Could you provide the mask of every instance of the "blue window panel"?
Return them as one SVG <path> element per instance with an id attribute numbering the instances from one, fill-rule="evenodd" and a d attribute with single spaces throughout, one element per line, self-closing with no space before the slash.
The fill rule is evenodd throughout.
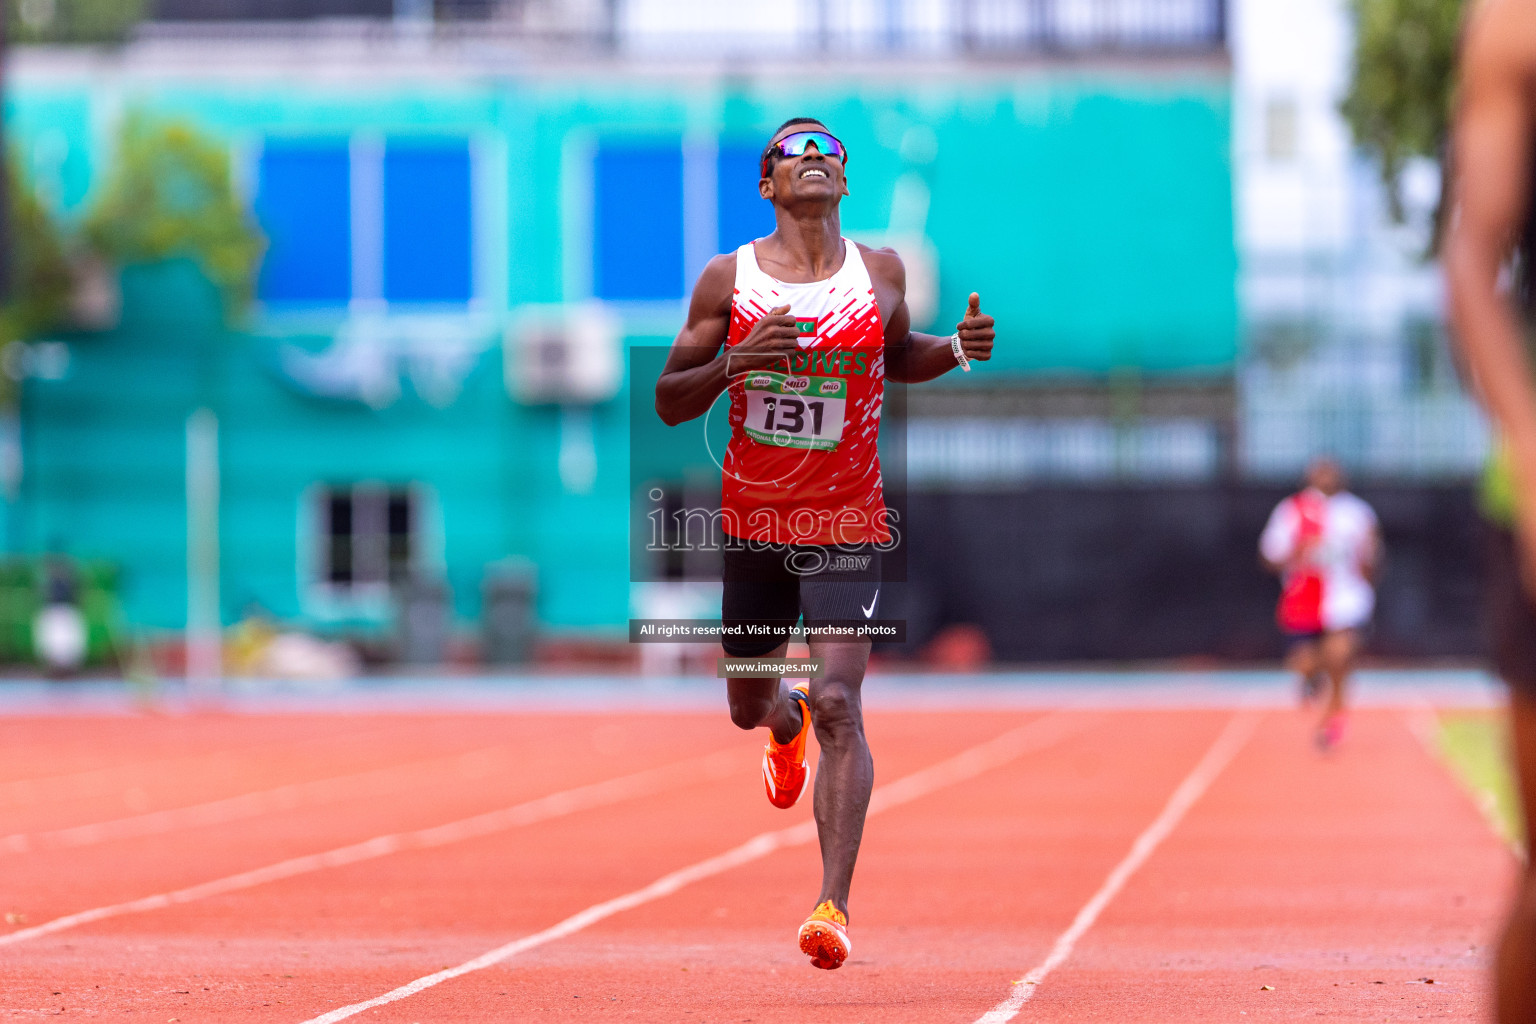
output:
<path id="1" fill-rule="evenodd" d="M 718 232 L 719 252 L 732 252 L 741 245 L 772 233 L 776 225 L 772 204 L 762 198 L 759 192 L 761 146 L 754 144 L 729 144 L 722 142 L 719 147 L 717 160 Z"/>
<path id="2" fill-rule="evenodd" d="M 467 141 L 449 142 L 388 142 L 384 158 L 384 297 L 390 302 L 467 302 L 473 295 L 471 163 Z"/>
<path id="3" fill-rule="evenodd" d="M 345 303 L 351 298 L 350 152 L 345 142 L 266 142 L 261 153 L 255 214 L 269 242 L 258 281 L 258 296 L 274 302 Z"/>
<path id="4" fill-rule="evenodd" d="M 609 300 L 676 300 L 684 295 L 683 158 L 680 144 L 650 145 L 603 143 L 595 155 L 593 165 L 593 292 L 596 297 Z"/>

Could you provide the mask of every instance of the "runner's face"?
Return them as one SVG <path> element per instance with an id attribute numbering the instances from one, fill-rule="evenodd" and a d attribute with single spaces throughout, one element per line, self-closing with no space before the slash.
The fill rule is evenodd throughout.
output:
<path id="1" fill-rule="evenodd" d="M 1342 471 L 1336 462 L 1324 459 L 1314 462 L 1307 472 L 1307 484 L 1326 495 L 1331 495 L 1341 492 L 1343 485 Z"/>
<path id="2" fill-rule="evenodd" d="M 776 156 L 768 178 L 761 180 L 760 191 L 764 197 L 777 202 L 788 198 L 803 199 L 837 200 L 848 192 L 842 160 L 822 154 L 814 144 L 808 144 L 803 154 L 797 157 Z M 811 126 L 807 124 L 789 125 L 774 136 L 774 143 L 798 131 L 805 131 Z"/>

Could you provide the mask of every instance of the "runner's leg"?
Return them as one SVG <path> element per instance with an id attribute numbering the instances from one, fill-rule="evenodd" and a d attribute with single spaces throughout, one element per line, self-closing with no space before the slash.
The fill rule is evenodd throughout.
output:
<path id="1" fill-rule="evenodd" d="M 1346 701 L 1348 680 L 1352 669 L 1358 646 L 1358 632 L 1352 628 L 1325 633 L 1320 645 L 1321 660 L 1329 685 L 1324 711 L 1325 719 L 1344 710 Z"/>
<path id="2" fill-rule="evenodd" d="M 1498 949 L 1496 961 L 1496 993 L 1498 1020 L 1503 1024 L 1525 1024 L 1536 1019 L 1536 943 L 1536 871 L 1528 858 Z M 1521 804 L 1526 823 L 1536 821 L 1536 698 L 1518 690 L 1511 690 L 1511 715 L 1515 764 Z M 1531 830 L 1527 823 L 1527 845 Z"/>
<path id="3" fill-rule="evenodd" d="M 769 728 L 777 742 L 788 743 L 799 733 L 802 723 L 799 703 L 788 697 L 789 684 L 781 679 L 742 677 L 728 677 L 727 682 L 727 695 L 731 718 L 734 724 L 743 729 L 752 729 L 765 726 Z M 788 646 L 786 641 L 762 657 L 784 658 Z"/>
<path id="4" fill-rule="evenodd" d="M 870 652 L 869 641 L 827 641 L 811 639 L 811 657 L 825 660 L 824 674 L 811 680 L 810 701 L 812 720 L 820 750 L 815 779 L 814 806 L 823 863 L 823 882 L 817 904 L 829 899 L 846 914 L 851 880 L 860 845 L 873 782 L 873 762 L 863 728 L 861 690 Z"/>
<path id="5" fill-rule="evenodd" d="M 1322 670 L 1318 639 L 1309 639 L 1296 642 L 1292 647 L 1286 659 L 1287 666 L 1298 675 L 1302 700 L 1305 705 L 1316 697 L 1315 678 Z"/>
<path id="6" fill-rule="evenodd" d="M 1318 642 L 1314 640 L 1297 641 L 1292 647 L 1286 659 L 1287 667 L 1304 678 L 1318 670 L 1319 666 Z"/>
<path id="7" fill-rule="evenodd" d="M 1492 626 L 1494 660 L 1498 673 L 1509 686 L 1515 775 L 1526 826 L 1528 849 L 1536 812 L 1536 605 L 1527 593 L 1518 569 L 1521 558 L 1510 530 L 1490 527 L 1487 532 L 1484 571 L 1486 613 Z M 1536 873 L 1528 859 L 1511 907 L 1495 960 L 1496 1015 L 1501 1024 L 1523 1024 L 1536 1019 Z"/>
<path id="8" fill-rule="evenodd" d="M 782 629 L 783 637 L 800 617 L 799 578 L 786 569 L 784 548 L 727 546 L 723 553 L 722 625 L 729 629 L 772 626 Z M 780 679 L 733 677 L 727 679 L 727 696 L 732 722 L 744 730 L 767 726 L 779 743 L 791 742 L 801 729 L 800 705 L 787 697 L 788 686 Z M 722 646 L 726 657 L 737 658 L 783 657 L 787 649 L 787 640 L 738 635 L 726 638 Z"/>

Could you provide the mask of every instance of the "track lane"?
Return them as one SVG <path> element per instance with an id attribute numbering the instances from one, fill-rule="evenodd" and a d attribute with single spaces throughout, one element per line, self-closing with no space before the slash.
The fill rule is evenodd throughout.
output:
<path id="1" fill-rule="evenodd" d="M 499 744 L 397 763 L 353 773 L 286 783 L 272 788 L 247 791 L 197 804 L 183 805 L 135 815 L 85 823 L 49 831 L 0 834 L 0 856 L 67 849 L 236 822 L 265 815 L 351 801 L 393 797 L 406 794 L 427 779 L 449 778 L 467 786 L 494 774 L 519 771 L 528 753 L 521 745 Z"/>
<path id="2" fill-rule="evenodd" d="M 649 882 L 657 864 L 676 864 L 680 850 L 718 852 L 722 835 L 749 835 L 765 820 L 776 826 L 809 817 L 804 806 L 787 816 L 766 805 L 756 773 L 761 742 L 720 721 L 716 738 L 727 737 L 742 745 L 739 769 L 730 781 L 695 794 L 678 791 L 642 805 L 619 807 L 611 817 L 581 815 L 539 826 L 535 835 L 485 840 L 442 851 L 410 853 L 337 871 L 333 877 L 296 879 L 204 903 L 101 924 L 17 949 L 24 961 L 8 971 L 10 956 L 0 956 L 0 982 L 35 993 L 45 981 L 90 970 L 124 976 L 126 1007 L 159 1007 L 158 1000 L 137 995 L 197 989 L 193 975 L 218 976 L 222 984 L 211 986 L 221 1016 L 242 1012 L 264 1020 L 265 1006 L 297 981 L 246 972 L 251 963 L 283 964 L 321 992 L 376 994 L 380 980 L 408 980 L 461 952 L 467 957 L 486 948 L 485 935 L 497 939 L 542 927 L 620 886 Z M 906 762 L 918 767 L 999 731 L 997 716 L 958 716 L 951 728 L 934 731 L 923 720 L 900 723 L 915 742 L 884 759 L 893 771 Z M 99 1007 L 125 1004 L 76 989 L 73 995 Z M 244 951 L 230 962 L 219 942 Z M 1007 719 L 1024 722 L 1039 716 L 1027 712 Z M 152 958 L 135 952 L 153 947 Z"/>
<path id="3" fill-rule="evenodd" d="M 186 807 L 265 789 L 380 769 L 406 760 L 445 756 L 498 742 L 484 727 L 428 718 L 414 725 L 397 719 L 354 722 L 333 715 L 320 722 L 306 715 L 289 730 L 279 717 L 206 716 L 208 721 L 181 719 L 168 723 L 153 719 L 92 718 L 75 720 L 74 742 L 89 740 L 100 755 L 118 762 L 78 773 L 22 778 L 0 783 L 0 836 L 52 831 Z M 34 751 L 31 770 L 53 763 L 47 751 Z"/>
<path id="4" fill-rule="evenodd" d="M 1073 959 L 1043 986 L 1020 1019 L 1047 1022 L 1100 1019 L 1130 1022 L 1328 1019 L 1342 1021 L 1487 1018 L 1488 947 L 1517 864 L 1440 764 L 1427 755 L 1396 711 L 1356 712 L 1347 745 L 1326 757 L 1310 749 L 1310 719 L 1299 714 L 1275 715 L 1084 939 Z"/>
<path id="5" fill-rule="evenodd" d="M 429 733 L 437 716 L 425 716 L 413 722 L 396 716 L 365 714 L 343 717 L 319 714 L 267 715 L 206 711 L 170 714 L 149 711 L 139 714 L 99 714 L 57 717 L 0 714 L 0 807 L 9 806 L 19 790 L 115 771 L 153 769 L 165 762 L 186 762 L 216 754 L 257 753 L 270 742 L 294 748 L 373 743 L 410 734 L 412 725 Z M 49 792 L 48 800 L 60 794 Z"/>
<path id="6" fill-rule="evenodd" d="M 691 886 L 754 864 L 776 853 L 815 843 L 818 834 L 814 822 L 802 821 L 794 825 L 763 832 L 723 852 L 672 870 L 639 889 L 593 904 L 543 930 L 513 940 L 458 965 L 416 979 L 389 992 L 317 1015 L 305 1024 L 331 1024 L 408 999 L 433 987 L 504 964 L 514 957 L 577 934 L 612 917 L 666 899 Z M 1082 715 L 1051 714 L 1018 726 L 983 743 L 968 748 L 951 757 L 874 788 L 867 812 L 872 818 L 986 774 L 1026 756 L 1046 752 L 1083 729 Z"/>
<path id="7" fill-rule="evenodd" d="M 1227 721 L 1231 712 L 1107 716 L 1065 743 L 869 820 L 851 907 L 854 956 L 839 972 L 816 972 L 794 946 L 794 931 L 812 903 L 820 867 L 813 845 L 794 849 L 602 923 L 588 931 L 367 1015 L 370 1021 L 474 1020 L 503 1015 L 517 1019 L 707 1020 L 905 1021 L 972 1020 L 997 1000 L 987 981 L 1028 949 L 1043 956 L 1054 937 Z M 891 749 L 871 720 L 879 776 L 881 751 Z M 1127 764 L 1135 765 L 1134 784 L 1126 785 Z"/>
<path id="8" fill-rule="evenodd" d="M 793 947 L 793 928 L 808 908 L 818 870 L 813 846 L 787 850 L 358 1019 L 397 1021 L 579 1018 L 641 1020 L 973 1021 L 1006 994 L 1007 984 L 1039 960 L 1231 715 L 1220 712 L 1110 713 L 1108 727 L 1057 751 L 871 819 L 854 895 L 855 961 L 841 972 L 813 972 Z M 1482 947 L 1511 863 L 1464 796 L 1402 729 L 1399 713 L 1357 715 L 1356 732 L 1339 758 L 1321 762 L 1308 747 L 1306 722 L 1271 712 L 1259 734 L 1167 839 L 1020 1014 L 1019 1020 L 1293 1020 L 1317 1007 L 1343 1020 L 1479 1013 L 1459 974 L 1481 982 L 1480 961 L 1457 944 Z M 185 1020 L 299 1020 L 459 961 L 649 879 L 695 852 L 718 852 L 724 838 L 795 819 L 766 807 L 755 774 L 758 745 L 741 737 L 741 777 L 629 806 L 613 816 L 582 815 L 540 825 L 521 839 L 489 837 L 439 851 L 420 851 L 79 931 L 28 947 L 16 963 L 0 952 L 0 988 L 17 1010 L 41 1012 L 53 1002 L 97 1012 L 160 1012 Z M 879 778 L 886 779 L 999 729 L 1001 714 L 933 716 L 871 715 Z M 1402 879 L 1360 870 L 1361 849 L 1405 851 Z M 1438 986 L 1406 985 L 1428 965 Z M 1457 892 L 1442 889 L 1449 871 L 1468 880 Z M 1416 814 L 1433 823 L 1429 836 L 1413 831 Z M 1357 813 L 1384 791 L 1380 813 Z M 1332 852 L 1337 863 L 1314 864 L 1313 851 Z M 1394 716 L 1395 739 L 1376 719 Z M 715 740 L 736 734 L 722 723 Z"/>
<path id="9" fill-rule="evenodd" d="M 352 844 L 384 833 L 423 828 L 676 760 L 675 750 L 707 750 L 706 741 L 719 735 L 714 721 L 701 715 L 637 717 L 622 723 L 575 715 L 509 718 L 499 723 L 464 722 L 466 737 L 483 740 L 488 724 L 521 739 L 522 761 L 515 770 L 489 774 L 448 770 L 415 778 L 399 792 L 317 807 L 297 807 L 241 821 L 186 829 L 174 835 L 133 837 L 89 847 L 0 858 L 0 912 L 13 916 L 0 922 L 0 939 L 17 929 L 93 908 L 172 891 L 274 863 Z M 402 743 L 393 748 L 395 756 L 409 758 L 415 751 Z M 668 743 L 655 742 L 658 728 Z"/>

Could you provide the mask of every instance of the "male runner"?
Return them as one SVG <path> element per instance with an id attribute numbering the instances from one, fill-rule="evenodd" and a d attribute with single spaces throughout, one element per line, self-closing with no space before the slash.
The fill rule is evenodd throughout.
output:
<path id="1" fill-rule="evenodd" d="M 1536 325 L 1536 282 L 1532 275 L 1536 246 L 1536 7 L 1528 0 L 1486 0 L 1473 9 L 1466 24 L 1452 156 L 1454 205 L 1445 256 L 1454 327 L 1475 387 L 1497 427 L 1502 443 L 1485 482 L 1483 507 L 1494 525 L 1485 572 L 1497 670 L 1509 686 L 1516 773 L 1526 823 L 1536 822 L 1536 534 L 1536 368 L 1531 357 Z M 1536 1020 L 1536 861 L 1528 858 L 1521 887 L 1513 903 L 1496 959 L 1496 999 L 1498 1019 L 1506 1024 Z M 1511 255 L 1519 256 L 1512 294 L 1504 285 Z"/>
<path id="2" fill-rule="evenodd" d="M 1317 745 L 1325 751 L 1338 745 L 1344 734 L 1346 686 L 1360 643 L 1360 633 L 1374 610 L 1373 580 L 1381 549 L 1377 518 L 1368 504 L 1346 491 L 1342 468 L 1331 458 L 1318 458 L 1308 466 L 1305 490 L 1281 500 L 1271 515 L 1260 539 L 1260 552 L 1268 567 L 1282 577 L 1283 587 L 1276 618 L 1283 630 L 1295 640 L 1290 662 L 1302 677 L 1304 697 L 1310 697 L 1314 680 L 1321 676 L 1328 682 L 1328 694 L 1317 733 Z"/>
<path id="3" fill-rule="evenodd" d="M 728 392 L 732 434 L 723 463 L 722 524 L 725 532 L 723 609 L 724 649 L 728 658 L 783 657 L 789 629 L 804 615 L 807 631 L 874 620 L 878 602 L 880 553 L 893 542 L 876 447 L 885 378 L 916 383 L 991 357 L 994 319 L 981 314 L 976 293 L 951 339 L 914 333 L 905 299 L 905 269 L 895 252 L 852 243 L 841 235 L 839 205 L 847 191 L 847 148 L 815 118 L 793 118 L 779 127 L 762 154 L 759 189 L 775 208 L 775 232 L 710 261 L 696 284 L 687 318 L 656 386 L 656 411 L 670 425 L 704 415 Z M 860 693 L 870 650 L 868 638 L 810 634 L 811 656 L 824 662 L 824 674 L 791 689 L 780 679 L 728 678 L 727 694 L 732 720 L 739 727 L 771 730 L 762 768 L 770 802 L 792 807 L 806 786 L 806 734 L 814 726 L 821 752 L 813 805 L 823 859 L 823 881 L 815 910 L 800 929 L 799 944 L 816 968 L 837 969 L 849 955 L 848 894 L 873 782 L 873 764 L 863 731 Z"/>

